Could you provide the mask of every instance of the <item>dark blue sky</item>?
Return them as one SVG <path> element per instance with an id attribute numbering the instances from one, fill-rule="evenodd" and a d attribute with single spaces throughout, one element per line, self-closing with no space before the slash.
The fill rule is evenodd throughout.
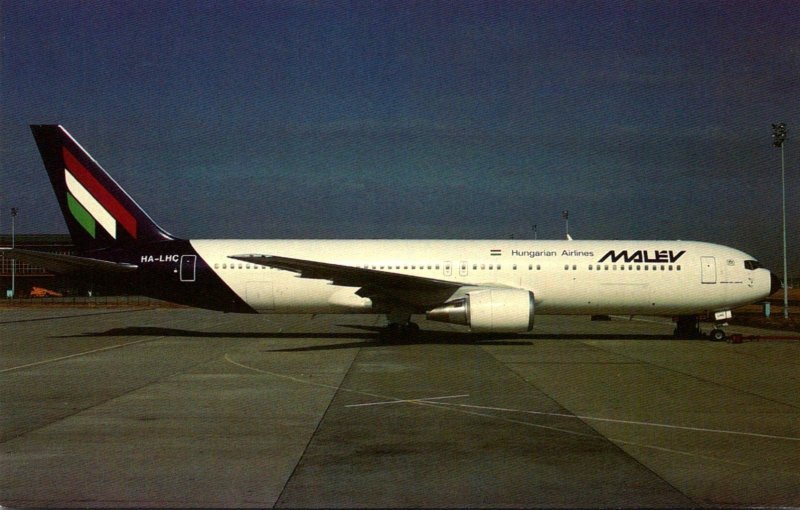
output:
<path id="1" fill-rule="evenodd" d="M 723 243 L 746 250 L 781 272 L 780 151 L 771 147 L 771 122 L 788 123 L 787 162 L 791 274 L 800 270 L 800 136 L 800 10 L 796 2 L 581 2 L 417 2 L 47 1 L 0 0 L 3 69 L 0 75 L 0 231 L 9 231 L 8 208 L 18 206 L 20 233 L 66 232 L 27 124 L 62 123 L 165 229 L 182 237 L 483 238 L 531 237 L 531 224 L 538 224 L 539 238 L 563 237 L 562 209 L 570 210 L 570 230 L 575 238 L 697 239 Z"/>

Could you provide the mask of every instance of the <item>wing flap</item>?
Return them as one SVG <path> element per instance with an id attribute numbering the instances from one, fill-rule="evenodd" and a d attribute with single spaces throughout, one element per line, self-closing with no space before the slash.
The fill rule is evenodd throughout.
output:
<path id="1" fill-rule="evenodd" d="M 464 284 L 419 276 L 402 274 L 351 266 L 271 255 L 251 254 L 247 255 L 233 255 L 228 258 L 297 273 L 300 278 L 329 280 L 333 285 L 349 287 L 359 287 L 357 294 L 371 299 L 378 305 L 386 304 L 392 306 L 400 305 L 415 311 L 424 312 L 431 306 L 444 302 L 461 288 Z"/>

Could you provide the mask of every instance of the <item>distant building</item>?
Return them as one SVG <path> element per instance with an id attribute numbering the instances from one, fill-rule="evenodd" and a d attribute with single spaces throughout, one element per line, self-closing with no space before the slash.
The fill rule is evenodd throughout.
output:
<path id="1" fill-rule="evenodd" d="M 33 287 L 46 289 L 66 295 L 85 295 L 90 289 L 90 285 L 83 284 L 53 274 L 41 268 L 19 261 L 15 261 L 15 285 L 17 297 L 29 297 Z M 15 235 L 15 244 L 17 248 L 43 251 L 64 254 L 73 254 L 74 248 L 70 236 L 65 234 L 45 234 L 41 235 Z M 12 281 L 12 259 L 0 251 L 0 287 L 4 298 L 7 289 L 11 289 Z M 11 235 L 1 235 L 0 240 L 0 247 L 11 247 Z"/>

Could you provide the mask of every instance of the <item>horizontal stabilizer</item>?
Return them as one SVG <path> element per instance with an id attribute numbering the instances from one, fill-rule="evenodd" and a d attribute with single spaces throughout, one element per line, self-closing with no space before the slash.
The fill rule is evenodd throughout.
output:
<path id="1" fill-rule="evenodd" d="M 97 259 L 45 252 L 12 248 L 2 248 L 0 252 L 6 259 L 13 259 L 25 262 L 37 267 L 40 267 L 57 274 L 95 273 L 124 273 L 136 270 L 138 266 L 133 264 L 119 263 Z"/>

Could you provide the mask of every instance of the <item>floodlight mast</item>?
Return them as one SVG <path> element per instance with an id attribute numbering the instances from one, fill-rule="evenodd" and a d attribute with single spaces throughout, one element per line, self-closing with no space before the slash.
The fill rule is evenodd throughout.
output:
<path id="1" fill-rule="evenodd" d="M 783 314 L 785 319 L 789 318 L 788 305 L 788 275 L 787 252 L 786 210 L 785 185 L 785 167 L 784 144 L 787 134 L 787 127 L 785 123 L 780 123 L 776 124 L 772 124 L 773 132 L 773 146 L 781 149 L 781 171 L 782 193 L 782 225 L 783 247 L 783 285 L 784 293 Z"/>
<path id="2" fill-rule="evenodd" d="M 11 245 L 12 249 L 15 248 L 15 222 L 18 211 L 18 208 L 12 206 L 11 211 Z M 11 277 L 11 293 L 10 297 L 15 299 L 15 286 L 16 266 L 16 262 L 13 257 L 11 260 L 12 279 Z"/>

